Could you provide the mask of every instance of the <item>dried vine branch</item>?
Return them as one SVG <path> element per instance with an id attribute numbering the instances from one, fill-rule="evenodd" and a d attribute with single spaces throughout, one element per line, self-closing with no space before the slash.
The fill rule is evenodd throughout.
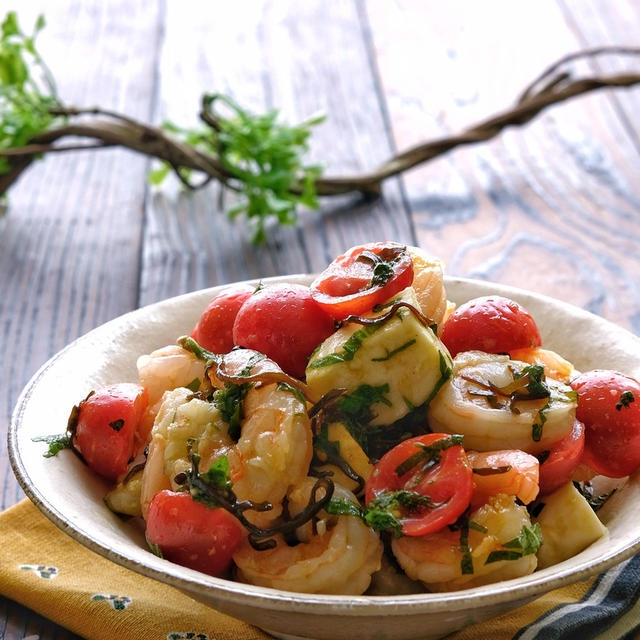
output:
<path id="1" fill-rule="evenodd" d="M 214 179 L 231 189 L 242 192 L 245 172 L 232 164 L 225 158 L 224 137 L 216 138 L 224 129 L 222 122 L 212 108 L 216 100 L 233 107 L 242 118 L 246 113 L 224 96 L 205 95 L 202 101 L 200 118 L 217 143 L 206 148 L 180 140 L 163 128 L 152 126 L 115 112 L 99 108 L 74 108 L 57 103 L 48 110 L 52 117 L 63 119 L 63 123 L 35 135 L 24 145 L 0 150 L 0 159 L 7 163 L 8 169 L 0 177 L 0 194 L 6 192 L 35 158 L 47 153 L 57 153 L 83 149 L 123 147 L 165 162 L 188 188 L 198 188 Z M 549 67 L 526 88 L 513 106 L 456 134 L 418 144 L 391 157 L 373 170 L 355 175 L 327 177 L 314 177 L 315 192 L 307 200 L 313 202 L 313 195 L 328 196 L 356 192 L 369 196 L 379 194 L 383 181 L 437 157 L 457 147 L 489 140 L 509 126 L 520 126 L 529 122 L 548 107 L 601 88 L 631 87 L 640 83 L 640 73 L 629 72 L 581 78 L 574 78 L 566 68 L 569 63 L 609 54 L 640 56 L 640 47 L 600 47 L 567 55 Z M 285 187 L 286 192 L 299 196 L 309 189 L 308 180 L 303 182 L 295 177 Z M 192 172 L 202 174 L 205 178 L 199 185 L 189 180 Z M 69 137 L 78 138 L 87 142 L 62 144 L 62 140 Z"/>

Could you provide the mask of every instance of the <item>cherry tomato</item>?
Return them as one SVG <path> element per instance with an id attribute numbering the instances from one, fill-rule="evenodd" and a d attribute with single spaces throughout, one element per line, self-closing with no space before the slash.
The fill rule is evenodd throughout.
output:
<path id="1" fill-rule="evenodd" d="M 246 284 L 237 284 L 226 288 L 211 300 L 194 327 L 190 335 L 201 346 L 214 353 L 228 353 L 234 347 L 233 336 L 233 325 L 237 314 L 241 306 L 254 292 L 255 288 Z"/>
<path id="2" fill-rule="evenodd" d="M 319 305 L 334 318 L 343 319 L 350 315 L 361 315 L 371 310 L 375 305 L 383 303 L 403 289 L 411 285 L 413 280 L 413 265 L 410 254 L 403 245 L 392 242 L 375 242 L 354 247 L 336 258 L 315 280 L 311 285 L 312 295 Z"/>
<path id="3" fill-rule="evenodd" d="M 225 573 L 232 564 L 232 556 L 245 533 L 244 529 L 238 520 L 223 508 L 211 508 L 192 499 L 190 494 L 163 490 L 156 494 L 151 501 L 146 519 L 146 537 L 150 543 L 159 547 L 164 558 L 175 563 L 216 577 Z"/>
<path id="4" fill-rule="evenodd" d="M 234 322 L 233 337 L 236 345 L 256 350 L 266 355 L 277 363 L 287 374 L 303 379 L 308 359 L 315 348 L 335 331 L 333 319 L 322 310 L 315 302 L 308 287 L 295 284 L 280 284 L 267 287 L 257 292 L 247 299 L 241 307 Z"/>
<path id="5" fill-rule="evenodd" d="M 72 444 L 91 468 L 104 477 L 114 480 L 126 471 L 129 462 L 136 452 L 136 434 L 140 426 L 142 415 L 148 403 L 148 395 L 146 389 L 140 385 L 132 383 L 119 383 L 104 388 L 91 394 L 74 409 L 71 420 Z"/>
<path id="6" fill-rule="evenodd" d="M 441 338 L 453 357 L 462 351 L 478 350 L 490 353 L 506 353 L 516 349 L 541 346 L 541 338 L 535 321 L 526 309 L 518 303 L 505 297 L 495 295 L 476 298 L 461 305 L 452 313 L 443 326 Z"/>
<path id="7" fill-rule="evenodd" d="M 600 474 L 614 478 L 627 476 L 640 468 L 640 382 L 621 373 L 609 370 L 593 370 L 580 375 L 571 382 L 571 386 L 578 394 L 577 419 L 583 422 L 585 427 L 585 440 L 583 462 Z"/>
<path id="8" fill-rule="evenodd" d="M 585 441 L 585 431 L 584 426 L 579 420 L 575 420 L 572 431 L 566 436 L 551 447 L 547 455 L 540 464 L 540 495 L 552 493 L 571 480 L 572 476 L 582 460 Z"/>
<path id="9" fill-rule="evenodd" d="M 454 444 L 437 452 L 439 459 L 435 461 L 426 456 L 416 464 L 405 470 L 401 465 L 414 456 L 426 451 L 423 447 L 432 447 L 440 441 L 450 439 L 451 435 L 439 433 L 431 433 L 404 440 L 386 453 L 375 466 L 365 485 L 365 499 L 367 504 L 384 494 L 404 490 L 416 493 L 430 499 L 434 506 L 419 506 L 411 509 L 401 507 L 402 534 L 408 536 L 419 536 L 435 532 L 456 521 L 469 505 L 473 490 L 473 474 L 464 450 L 460 445 Z"/>

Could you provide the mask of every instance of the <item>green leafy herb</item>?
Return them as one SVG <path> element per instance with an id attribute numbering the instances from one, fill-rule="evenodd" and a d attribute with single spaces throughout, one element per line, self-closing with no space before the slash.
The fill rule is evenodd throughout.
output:
<path id="1" fill-rule="evenodd" d="M 230 467 L 228 459 L 226 456 L 222 456 L 212 463 L 212 464 L 206 472 L 200 474 L 200 477 L 208 484 L 217 488 L 225 489 L 231 487 L 230 471 Z"/>
<path id="2" fill-rule="evenodd" d="M 419 450 L 395 468 L 395 472 L 398 477 L 403 476 L 411 470 L 419 465 L 425 466 L 438 463 L 441 458 L 440 453 L 452 446 L 461 445 L 463 440 L 463 436 L 458 434 L 454 434 L 441 438 L 429 445 L 424 445 L 418 442 L 415 446 Z"/>
<path id="3" fill-rule="evenodd" d="M 465 526 L 461 527 L 460 538 L 460 551 L 462 555 L 460 565 L 462 575 L 471 575 L 474 573 L 473 560 L 469 543 L 469 522 L 467 521 Z"/>
<path id="4" fill-rule="evenodd" d="M 527 365 L 521 372 L 514 374 L 514 380 L 522 379 L 526 380 L 527 399 L 550 397 L 550 390 L 545 381 L 545 374 L 543 365 Z"/>
<path id="5" fill-rule="evenodd" d="M 236 384 L 226 383 L 224 389 L 217 390 L 213 396 L 213 402 L 216 408 L 219 410 L 222 417 L 229 425 L 229 433 L 230 437 L 237 441 L 240 435 L 241 423 L 244 416 L 243 407 L 243 401 L 252 385 L 248 384 L 234 385 Z"/>
<path id="6" fill-rule="evenodd" d="M 35 437 L 31 441 L 38 442 L 46 442 L 49 446 L 47 451 L 43 454 L 45 458 L 53 457 L 61 451 L 65 449 L 71 449 L 72 447 L 71 437 L 69 433 L 65 433 L 63 434 Z"/>
<path id="7" fill-rule="evenodd" d="M 416 343 L 416 339 L 412 339 L 390 351 L 387 348 L 387 352 L 384 356 L 376 358 L 372 358 L 372 362 L 381 362 L 386 361 L 390 359 L 397 354 L 412 346 L 412 345 Z"/>
<path id="8" fill-rule="evenodd" d="M 326 512 L 333 515 L 345 515 L 358 517 L 364 519 L 366 509 L 362 508 L 359 504 L 350 500 L 342 498 L 332 498 L 325 507 Z"/>
<path id="9" fill-rule="evenodd" d="M 597 512 L 608 500 L 615 492 L 615 488 L 603 494 L 597 495 L 594 493 L 594 489 L 590 482 L 579 483 L 574 481 L 574 486 L 585 499 L 594 512 Z"/>
<path id="10" fill-rule="evenodd" d="M 616 410 L 620 411 L 623 407 L 625 408 L 629 408 L 630 404 L 635 401 L 635 398 L 632 391 L 626 390 L 621 393 L 618 403 L 617 402 L 615 406 Z"/>
<path id="11" fill-rule="evenodd" d="M 389 390 L 389 385 L 385 384 L 378 386 L 363 384 L 350 393 L 342 394 L 331 404 L 324 409 L 319 432 L 314 441 L 315 448 L 325 452 L 329 458 L 335 461 L 335 457 L 340 455 L 335 448 L 335 444 L 328 440 L 328 425 L 333 422 L 341 422 L 365 452 L 369 453 L 369 443 L 374 433 L 367 425 L 375 415 L 371 407 L 377 403 L 381 403 L 390 406 L 390 402 L 386 396 Z"/>
<path id="12" fill-rule="evenodd" d="M 221 358 L 221 354 L 216 354 L 199 345 L 198 342 L 189 336 L 182 336 L 177 340 L 177 344 L 186 350 L 194 354 L 198 359 L 208 363 L 219 362 Z"/>
<path id="13" fill-rule="evenodd" d="M 58 118 L 52 114 L 52 110 L 59 105 L 54 80 L 36 48 L 36 37 L 46 24 L 42 15 L 38 17 L 31 35 L 25 34 L 19 26 L 16 13 L 8 12 L 0 28 L 0 149 L 9 149 L 26 145 L 33 137 L 49 128 Z M 8 159 L 0 157 L 0 173 L 6 173 L 9 169 Z"/>
<path id="14" fill-rule="evenodd" d="M 330 514 L 355 516 L 360 518 L 375 531 L 389 530 L 396 537 L 401 537 L 402 525 L 401 519 L 403 510 L 414 511 L 422 507 L 433 508 L 438 506 L 428 497 L 412 491 L 404 490 L 398 490 L 381 494 L 369 503 L 366 507 L 362 507 L 358 504 L 348 500 L 338 499 L 331 499 L 325 509 Z"/>
<path id="15" fill-rule="evenodd" d="M 280 123 L 278 110 L 271 110 L 261 115 L 250 113 L 229 97 L 218 93 L 204 95 L 202 103 L 203 118 L 209 126 L 195 129 L 183 128 L 168 122 L 163 125 L 164 129 L 195 149 L 217 156 L 230 177 L 227 181 L 240 193 L 241 201 L 226 212 L 231 219 L 244 214 L 253 229 L 253 242 L 258 243 L 266 241 L 265 224 L 271 218 L 284 225 L 293 225 L 297 222 L 296 208 L 301 205 L 316 209 L 318 205 L 315 184 L 323 172 L 319 165 L 304 165 L 302 155 L 310 149 L 308 142 L 312 128 L 324 120 L 323 116 L 313 117 L 295 126 Z M 150 178 L 154 184 L 160 183 L 169 172 L 169 166 L 164 164 L 161 169 L 154 171 Z M 190 177 L 190 171 L 182 169 L 181 176 L 187 182 Z"/>
<path id="16" fill-rule="evenodd" d="M 371 287 L 382 287 L 390 280 L 394 273 L 393 264 L 385 261 L 380 261 L 375 266 L 373 270 L 373 275 L 370 283 Z"/>
<path id="17" fill-rule="evenodd" d="M 365 384 L 359 386 L 353 392 L 340 396 L 336 403 L 343 417 L 346 417 L 350 421 L 355 421 L 361 423 L 367 422 L 373 418 L 373 414 L 370 407 L 374 404 L 381 403 L 391 407 L 391 403 L 385 395 L 389 392 L 389 386 L 386 382 L 385 384 L 376 386 Z"/>
<path id="18" fill-rule="evenodd" d="M 538 442 L 542 439 L 543 427 L 546 421 L 546 413 L 543 411 L 548 408 L 549 403 L 538 412 L 537 419 L 532 425 L 532 432 L 531 436 L 533 441 Z"/>
<path id="19" fill-rule="evenodd" d="M 487 533 L 488 531 L 487 527 L 473 520 L 468 520 L 468 526 L 469 528 L 482 533 Z"/>
<path id="20" fill-rule="evenodd" d="M 158 557 L 163 558 L 163 554 L 161 549 L 159 545 L 152 543 L 145 535 L 145 539 L 149 548 L 152 553 Z"/>
<path id="21" fill-rule="evenodd" d="M 309 365 L 309 369 L 317 369 L 326 366 L 351 361 L 364 342 L 364 340 L 374 333 L 383 326 L 383 322 L 364 326 L 353 333 L 344 343 L 340 352 L 332 353 L 316 360 L 311 361 Z"/>
<path id="22" fill-rule="evenodd" d="M 503 549 L 496 550 L 491 552 L 486 559 L 485 564 L 489 564 L 495 562 L 505 560 L 515 560 L 536 553 L 542 544 L 542 531 L 538 522 L 531 526 L 527 525 L 523 526 L 518 537 L 508 541 L 502 545 Z"/>
<path id="23" fill-rule="evenodd" d="M 286 382 L 281 381 L 277 383 L 277 389 L 286 391 L 293 394 L 302 404 L 306 406 L 306 399 L 304 395 L 301 390 L 297 388 Z"/>

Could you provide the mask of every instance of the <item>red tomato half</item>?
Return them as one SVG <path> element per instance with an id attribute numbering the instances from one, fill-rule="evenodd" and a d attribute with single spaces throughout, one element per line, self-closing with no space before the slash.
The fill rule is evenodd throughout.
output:
<path id="1" fill-rule="evenodd" d="M 413 265 L 410 254 L 403 245 L 392 242 L 376 242 L 354 247 L 338 257 L 316 278 L 311 287 L 313 297 L 320 306 L 335 319 L 343 319 L 350 315 L 361 315 L 371 310 L 375 305 L 383 303 L 413 282 Z"/>
<path id="2" fill-rule="evenodd" d="M 575 420 L 573 429 L 569 434 L 551 447 L 548 455 L 540 465 L 540 475 L 539 482 L 541 495 L 552 493 L 571 480 L 572 476 L 582 460 L 585 440 L 585 431 L 584 426 L 579 420 Z"/>
<path id="3" fill-rule="evenodd" d="M 237 314 L 241 306 L 255 291 L 254 287 L 244 284 L 238 284 L 226 288 L 218 295 L 212 299 L 198 320 L 190 335 L 201 346 L 214 353 L 228 353 L 234 347 L 233 336 L 233 325 Z"/>
<path id="4" fill-rule="evenodd" d="M 147 390 L 140 385 L 132 383 L 119 383 L 107 387 L 92 394 L 78 405 L 76 419 L 72 437 L 72 444 L 92 469 L 104 477 L 115 480 L 126 471 L 129 462 L 136 452 L 136 434 L 140 426 L 141 418 L 148 402 Z"/>
<path id="5" fill-rule="evenodd" d="M 386 453 L 376 465 L 365 485 L 365 498 L 367 504 L 383 494 L 403 490 L 414 492 L 431 499 L 434 507 L 423 506 L 412 509 L 403 509 L 399 519 L 402 525 L 402 534 L 408 536 L 419 536 L 433 533 L 456 521 L 469 505 L 473 490 L 473 474 L 464 450 L 461 445 L 453 445 L 439 452 L 440 460 L 435 463 L 428 464 L 427 459 L 399 475 L 397 471 L 400 465 L 419 452 L 423 447 L 451 437 L 449 434 L 430 433 L 405 440 Z"/>
<path id="6" fill-rule="evenodd" d="M 163 557 L 174 563 L 215 576 L 220 576 L 228 570 L 232 562 L 232 556 L 246 532 L 238 520 L 223 508 L 211 508 L 192 499 L 188 493 L 178 493 L 167 490 L 163 490 L 155 495 L 150 504 L 146 521 L 146 537 L 150 543 L 158 546 L 162 552 Z"/>
<path id="7" fill-rule="evenodd" d="M 490 353 L 505 353 L 517 349 L 540 346 L 541 338 L 535 321 L 526 309 L 516 302 L 501 296 L 486 296 L 473 299 L 459 306 L 446 321 L 442 330 L 441 339 L 453 357 L 462 351 L 478 350 Z"/>
<path id="8" fill-rule="evenodd" d="M 593 370 L 580 375 L 571 382 L 571 386 L 578 394 L 577 419 L 583 422 L 585 427 L 585 440 L 583 462 L 600 474 L 610 477 L 623 477 L 636 471 L 640 466 L 640 382 L 624 374 L 608 370 Z"/>
<path id="9" fill-rule="evenodd" d="M 277 363 L 287 374 L 303 379 L 308 359 L 314 349 L 335 330 L 333 319 L 322 309 L 315 302 L 308 287 L 295 284 L 281 284 L 267 287 L 257 292 L 247 299 L 238 312 L 233 329 L 233 337 L 236 345 L 256 350 L 266 355 Z"/>

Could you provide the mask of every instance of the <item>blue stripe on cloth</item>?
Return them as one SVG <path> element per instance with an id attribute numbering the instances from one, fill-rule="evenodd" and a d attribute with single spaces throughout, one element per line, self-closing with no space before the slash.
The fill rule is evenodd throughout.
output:
<path id="1" fill-rule="evenodd" d="M 631 558 L 598 577 L 590 589 L 579 602 L 560 605 L 552 609 L 516 634 L 512 640 L 570 640 L 574 639 L 591 640 L 608 628 L 621 616 L 633 606 L 640 596 L 640 554 Z"/>

